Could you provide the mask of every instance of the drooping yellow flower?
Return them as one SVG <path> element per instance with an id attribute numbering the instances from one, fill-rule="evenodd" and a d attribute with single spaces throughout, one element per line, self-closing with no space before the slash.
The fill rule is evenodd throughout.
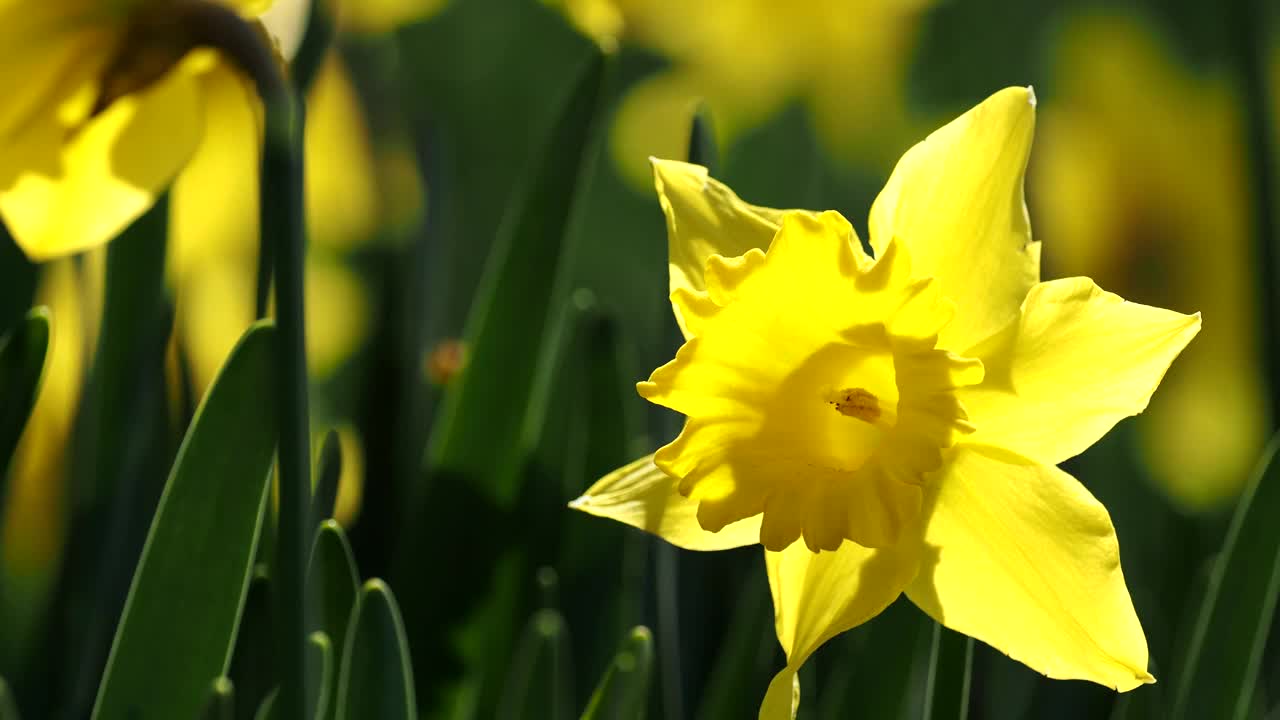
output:
<path id="1" fill-rule="evenodd" d="M 173 0 L 54 0 L 47 2 L 0 0 L 0 96 L 6 98 L 0 112 L 0 216 L 28 258 L 44 260 L 104 244 L 144 212 L 179 172 L 202 139 L 207 121 L 216 115 L 209 86 L 219 83 L 247 83 L 218 53 L 199 44 L 177 9 L 185 5 Z M 248 17 L 261 12 L 270 0 L 222 0 L 228 6 Z M 250 102 L 247 85 L 233 102 Z"/>
<path id="2" fill-rule="evenodd" d="M 798 4 L 763 0 L 549 0 L 559 5 L 580 29 L 607 44 L 620 40 L 660 52 L 672 60 L 671 68 L 643 80 L 624 97 L 612 132 L 611 149 L 621 170 L 639 188 L 647 179 L 647 156 L 675 157 L 684 156 L 690 117 L 697 102 L 707 101 L 723 141 L 731 141 L 745 130 L 764 121 L 791 100 L 804 101 L 827 148 L 840 157 L 891 163 L 892 142 L 884 142 L 886 133 L 903 130 L 909 121 L 904 84 L 918 21 L 932 0 L 891 0 L 884 2 L 812 1 Z"/>
<path id="3" fill-rule="evenodd" d="M 1063 29 L 1055 51 L 1056 95 L 1044 119 L 1037 163 L 1031 177 L 1037 216 L 1046 222 L 1047 262 L 1060 274 L 1086 274 L 1136 300 L 1182 310 L 1200 309 L 1214 319 L 1205 336 L 1174 369 L 1138 425 L 1142 453 L 1152 474 L 1176 501 L 1193 508 L 1218 505 L 1238 493 L 1264 444 L 1267 424 L 1264 383 L 1259 363 L 1257 297 L 1241 107 L 1228 75 L 1193 74 L 1180 65 L 1146 25 L 1132 15 L 1098 14 L 1079 17 Z"/>
<path id="4" fill-rule="evenodd" d="M 686 340 L 674 359 L 637 387 L 643 397 L 686 414 L 685 428 L 672 444 L 603 478 L 572 506 L 654 532 L 684 548 L 707 550 L 762 543 L 775 607 L 775 626 L 788 661 L 765 695 L 760 718 L 791 718 L 798 698 L 797 670 L 824 641 L 872 618 L 902 593 L 941 624 L 981 640 L 1050 677 L 1086 679 L 1124 691 L 1149 681 L 1146 642 L 1121 573 L 1116 536 L 1105 508 L 1056 464 L 1085 450 L 1119 420 L 1142 410 L 1170 363 L 1199 330 L 1201 318 L 1124 301 L 1084 278 L 1039 282 L 1039 244 L 1032 241 L 1021 187 L 1034 126 L 1034 95 L 1013 87 L 998 93 L 916 145 L 901 159 L 870 213 L 870 258 L 845 219 L 833 212 L 778 211 L 746 204 L 696 165 L 655 160 L 656 187 L 668 221 L 672 304 Z"/>

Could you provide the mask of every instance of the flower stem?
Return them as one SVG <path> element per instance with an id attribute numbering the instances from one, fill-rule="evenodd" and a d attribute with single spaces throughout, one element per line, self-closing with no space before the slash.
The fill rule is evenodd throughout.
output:
<path id="1" fill-rule="evenodd" d="M 281 672 L 281 691 L 278 701 L 282 717 L 301 717 L 306 695 L 304 671 L 307 609 L 304 591 L 310 496 L 308 384 L 304 327 L 304 255 L 302 134 L 304 122 L 303 107 L 290 87 L 274 98 L 264 98 L 266 125 L 261 184 L 261 231 L 275 249 L 275 293 L 278 336 L 276 371 L 280 400 L 278 525 L 275 568 L 277 656 Z"/>
<path id="2" fill-rule="evenodd" d="M 1233 57 L 1240 89 L 1244 100 L 1246 140 L 1243 150 L 1251 181 L 1252 220 L 1261 275 L 1263 366 L 1269 386 L 1269 407 L 1272 426 L 1280 420 L 1280 263 L 1276 245 L 1280 240 L 1280 218 L 1276 213 L 1277 179 L 1275 148 L 1262 33 L 1267 26 L 1266 0 L 1235 0 L 1233 16 L 1235 41 Z"/>
<path id="3" fill-rule="evenodd" d="M 187 0 L 176 5 L 200 44 L 215 48 L 254 82 L 264 107 L 265 126 L 260 184 L 260 212 L 264 257 L 260 258 L 258 304 L 259 317 L 265 314 L 267 289 L 274 274 L 277 335 L 276 374 L 279 403 L 278 472 L 279 493 L 276 551 L 272 580 L 275 601 L 276 661 L 280 674 L 280 690 L 276 703 L 276 717 L 302 718 L 308 695 L 305 667 L 309 604 L 305 595 L 305 574 L 311 500 L 308 384 L 304 328 L 304 268 L 305 250 L 303 152 L 304 107 L 262 31 L 222 3 L 205 0 Z"/>

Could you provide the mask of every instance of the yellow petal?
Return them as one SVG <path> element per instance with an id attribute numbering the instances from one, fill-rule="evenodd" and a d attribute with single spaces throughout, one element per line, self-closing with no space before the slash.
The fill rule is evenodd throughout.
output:
<path id="1" fill-rule="evenodd" d="M 765 698 L 761 705 L 758 715 L 759 720 L 794 720 L 798 712 L 800 697 L 800 688 L 796 670 L 790 667 L 786 667 L 775 675 L 768 687 Z"/>
<path id="2" fill-rule="evenodd" d="M 1200 329 L 1200 317 L 1125 301 L 1117 295 L 1100 290 L 1089 278 L 1070 278 L 1039 284 L 1028 294 L 1020 317 L 996 335 L 972 350 L 987 368 L 983 384 L 960 390 L 960 398 L 978 432 L 970 440 L 1005 447 L 1046 464 L 1056 464 L 1090 447 L 1119 420 L 1142 411 L 1171 363 Z"/>
<path id="3" fill-rule="evenodd" d="M 15 137 L 14 154 L 0 162 L 0 212 L 19 246 L 33 260 L 46 260 L 106 243 L 152 205 L 198 145 L 203 128 L 203 105 L 199 74 L 205 70 L 207 53 L 197 49 L 157 82 L 143 91 L 119 99 L 71 135 L 51 118 L 27 124 Z"/>
<path id="4" fill-rule="evenodd" d="M 80 25 L 74 30 L 67 30 L 67 18 L 31 18 L 25 7 L 0 14 L 0 66 L 6 69 L 0 76 L 0 96 L 6 99 L 0 106 L 0 147 L 5 148 L 0 160 L 14 152 L 9 145 L 26 123 L 55 121 L 57 106 L 77 95 L 88 95 L 96 92 L 97 80 L 108 61 L 115 34 L 110 28 Z"/>
<path id="5" fill-rule="evenodd" d="M 210 263 L 227 263 L 233 261 L 255 266 L 258 249 L 258 167 L 260 160 L 260 107 L 245 79 L 228 67 L 222 66 L 205 77 L 206 117 L 205 130 L 198 148 L 175 182 L 170 194 L 170 215 L 168 267 L 171 282 L 180 282 L 191 273 L 199 273 Z M 214 369 L 220 366 L 223 355 L 215 359 Z"/>
<path id="6" fill-rule="evenodd" d="M 699 291 L 706 289 L 704 273 L 707 260 L 714 255 L 730 258 L 741 256 L 750 249 L 766 249 L 780 225 L 782 211 L 750 205 L 740 200 L 730 188 L 711 178 L 704 167 L 676 161 L 653 159 L 654 179 L 661 206 L 666 216 L 668 230 L 670 286 L 672 293 L 678 290 Z M 685 327 L 677 308 L 677 320 Z"/>
<path id="7" fill-rule="evenodd" d="M 1105 508 L 1075 479 L 1054 467 L 1034 462 L 998 447 L 964 445 L 957 449 L 949 467 L 938 475 L 926 513 L 930 513 L 924 533 L 925 546 L 918 575 L 905 592 L 912 601 L 944 626 L 977 638 L 1051 678 L 1089 680 L 1124 692 L 1155 680 L 1147 671 L 1147 645 L 1123 578 L 1116 535 Z"/>
<path id="8" fill-rule="evenodd" d="M 791 720 L 799 692 L 793 675 L 813 652 L 829 639 L 873 618 L 895 600 L 916 574 L 919 547 L 914 543 L 905 542 L 891 548 L 874 550 L 846 541 L 834 552 L 813 553 L 799 542 L 780 552 L 765 551 L 765 559 L 775 611 L 775 630 L 787 657 L 787 664 L 770 685 L 760 712 L 760 720 Z"/>
<path id="9" fill-rule="evenodd" d="M 370 239 L 376 227 L 378 211 L 377 190 L 375 186 L 373 153 L 366 124 L 355 88 L 338 54 L 334 52 L 328 55 L 321 67 L 310 93 L 305 138 L 306 207 L 309 240 L 317 245 L 338 249 L 350 249 Z"/>
<path id="10" fill-rule="evenodd" d="M 683 496 L 676 490 L 676 482 L 656 467 L 651 455 L 639 459 L 603 477 L 571 504 L 572 508 L 594 515 L 612 519 L 657 535 L 677 546 L 691 550 L 720 550 L 754 544 L 759 540 L 760 517 L 749 518 L 729 525 L 715 533 L 704 530 L 696 519 L 698 503 Z"/>
<path id="11" fill-rule="evenodd" d="M 221 0 L 234 8 L 241 14 L 247 17 L 256 17 L 270 10 L 276 0 Z M 297 3 L 299 0 L 281 0 L 281 4 L 288 4 Z"/>
<path id="12" fill-rule="evenodd" d="M 1020 302 L 1039 278 L 1039 244 L 1033 243 L 1023 195 L 1023 178 L 1032 140 L 1035 98 L 1029 88 L 1009 88 L 999 92 L 917 144 L 904 155 L 872 207 L 869 224 L 871 243 L 879 256 L 895 237 L 909 248 L 917 275 L 935 277 L 943 295 L 957 303 L 956 317 L 940 334 L 939 347 L 961 352 L 994 333 L 1016 316 Z"/>

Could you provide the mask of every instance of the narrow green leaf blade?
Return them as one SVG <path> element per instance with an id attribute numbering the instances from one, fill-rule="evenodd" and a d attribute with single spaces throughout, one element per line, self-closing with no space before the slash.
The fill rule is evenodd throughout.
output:
<path id="1" fill-rule="evenodd" d="M 318 522 L 332 517 L 336 504 L 343 461 L 340 441 L 337 431 L 331 430 L 325 434 L 317 467 L 316 483 L 313 492 L 313 516 Z"/>
<path id="2" fill-rule="evenodd" d="M 568 720 L 573 715 L 569 674 L 570 662 L 566 624 L 563 616 L 556 610 L 545 608 L 534 613 L 525 629 L 512 661 L 512 665 L 504 686 L 496 717 L 500 720 Z"/>
<path id="3" fill-rule="evenodd" d="M 935 624 L 933 628 L 930 661 L 925 690 L 923 720 L 964 720 L 968 717 L 973 651 L 973 639 Z"/>
<path id="4" fill-rule="evenodd" d="M 314 629 L 321 631 L 330 641 L 334 658 L 343 658 L 348 628 L 357 598 L 359 580 L 351 550 L 341 527 L 335 521 L 327 520 L 317 529 L 311 553 L 308 571 L 308 597 L 315 603 L 313 617 L 317 625 Z M 328 703 L 329 707 L 323 717 L 333 717 L 336 713 L 336 703 Z M 329 678 L 328 685 L 334 685 L 336 678 Z"/>
<path id="5" fill-rule="evenodd" d="M 308 640 L 307 655 L 308 687 L 313 691 L 308 698 L 305 717 L 317 720 L 325 717 L 330 707 L 333 693 L 333 682 L 335 673 L 334 648 L 329 638 L 325 633 L 317 631 L 310 634 Z"/>
<path id="6" fill-rule="evenodd" d="M 261 704 L 254 715 L 252 720 L 271 720 L 274 716 L 276 702 L 279 692 L 278 687 L 268 695 Z"/>
<path id="7" fill-rule="evenodd" d="M 50 336 L 50 311 L 43 306 L 30 311 L 20 323 L 0 338 L 0 507 L 2 507 L 7 493 L 7 467 L 34 405 L 45 362 Z"/>
<path id="8" fill-rule="evenodd" d="M 400 612 L 390 588 L 380 580 L 374 579 L 365 583 L 357 603 L 355 618 L 348 634 L 339 683 L 338 720 L 416 720 L 417 713 L 409 651 Z"/>
<path id="9" fill-rule="evenodd" d="M 253 554 L 261 523 L 276 440 L 274 368 L 275 330 L 263 322 L 252 327 L 240 340 L 196 414 L 176 460 L 155 515 L 118 627 L 92 716 L 102 720 L 194 717 L 203 706 L 209 678 L 226 673 L 250 576 Z"/>
<path id="10" fill-rule="evenodd" d="M 653 658 L 653 640 L 650 631 L 644 627 L 636 627 L 631 631 L 592 695 L 585 711 L 581 716 L 582 720 L 632 720 L 644 717 Z"/>
<path id="11" fill-rule="evenodd" d="M 252 720 L 258 707 L 280 682 L 276 665 L 272 616 L 273 610 L 272 583 L 266 572 L 266 566 L 261 564 L 255 568 L 241 614 L 229 674 L 235 688 L 237 702 L 234 716 L 240 720 Z"/>
<path id="12" fill-rule="evenodd" d="M 1221 718 L 1225 720 L 1247 718 L 1254 697 L 1263 651 L 1268 637 L 1280 587 L 1280 533 L 1276 532 L 1275 518 L 1280 515 L 1280 463 L 1275 462 L 1280 434 L 1274 436 L 1264 453 L 1259 468 L 1240 499 L 1220 553 L 1211 574 L 1185 657 L 1175 678 L 1173 718 Z"/>
<path id="13" fill-rule="evenodd" d="M 526 410 L 536 395 L 534 379 L 555 314 L 563 307 L 569 291 L 562 277 L 571 249 L 567 241 L 577 187 L 592 165 L 608 67 L 605 56 L 593 49 L 537 159 L 526 174 L 523 186 L 508 209 L 487 264 L 467 326 L 470 359 L 466 368 L 450 383 L 427 450 L 427 468 L 476 478 L 482 488 L 502 504 L 514 501 L 522 459 L 528 451 L 523 436 Z"/>
<path id="14" fill-rule="evenodd" d="M 309 635 L 306 651 L 306 666 L 309 694 L 306 700 L 305 718 L 317 720 L 324 717 L 330 708 L 333 688 L 334 662 L 332 645 L 327 635 L 322 632 L 314 632 Z M 253 716 L 253 720 L 272 720 L 277 717 L 277 702 L 280 688 L 276 687 L 266 694 Z"/>
<path id="15" fill-rule="evenodd" d="M 221 676 L 212 681 L 202 713 L 199 717 L 203 720 L 234 720 L 234 687 L 232 681 L 227 677 Z"/>

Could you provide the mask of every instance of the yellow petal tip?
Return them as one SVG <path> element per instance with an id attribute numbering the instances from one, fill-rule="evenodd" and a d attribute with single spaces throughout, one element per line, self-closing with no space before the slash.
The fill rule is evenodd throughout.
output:
<path id="1" fill-rule="evenodd" d="M 1117 684 L 1114 689 L 1118 692 L 1128 692 L 1144 685 L 1156 683 L 1156 678 L 1147 671 L 1139 671 L 1134 674 L 1132 680 Z"/>
<path id="2" fill-rule="evenodd" d="M 1028 104 L 1033 107 L 1033 108 L 1037 106 L 1037 98 L 1034 89 L 1035 88 L 1031 85 L 1026 86 Z"/>

